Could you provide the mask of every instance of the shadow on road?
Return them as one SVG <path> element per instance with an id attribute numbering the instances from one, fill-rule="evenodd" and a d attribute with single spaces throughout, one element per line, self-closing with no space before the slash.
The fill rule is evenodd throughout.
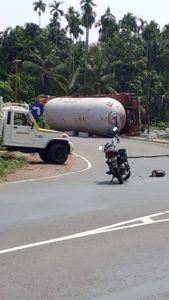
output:
<path id="1" fill-rule="evenodd" d="M 116 181 L 108 180 L 110 181 L 105 180 L 107 181 L 96 181 L 95 184 L 98 185 L 118 185 L 119 183 L 119 182 L 115 180 Z"/>

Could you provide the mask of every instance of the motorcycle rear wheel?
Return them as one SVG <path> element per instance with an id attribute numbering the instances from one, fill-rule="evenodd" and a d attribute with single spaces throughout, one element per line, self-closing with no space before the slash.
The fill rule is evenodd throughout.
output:
<path id="1" fill-rule="evenodd" d="M 125 181 L 129 179 L 131 175 L 131 171 L 129 170 L 126 175 L 126 172 L 123 177 L 123 174 L 122 176 L 123 180 Z"/>
<path id="2" fill-rule="evenodd" d="M 114 168 L 114 173 L 113 171 L 114 175 L 113 173 L 114 177 L 116 177 L 121 185 L 122 183 L 123 185 L 123 179 L 120 173 L 118 168 L 116 168 L 118 167 Z"/>

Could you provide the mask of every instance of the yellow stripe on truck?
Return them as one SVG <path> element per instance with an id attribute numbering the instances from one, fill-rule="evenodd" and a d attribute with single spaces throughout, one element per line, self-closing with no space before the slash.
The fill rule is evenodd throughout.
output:
<path id="1" fill-rule="evenodd" d="M 49 129 L 40 128 L 37 123 L 35 119 L 34 119 L 32 115 L 34 125 L 37 131 L 43 133 L 52 133 L 57 134 L 55 133 L 60 134 L 65 134 L 63 132 L 59 131 L 57 131 Z"/>

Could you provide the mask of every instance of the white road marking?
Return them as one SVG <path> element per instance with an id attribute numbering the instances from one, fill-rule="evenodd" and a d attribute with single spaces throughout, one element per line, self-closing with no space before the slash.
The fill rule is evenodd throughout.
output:
<path id="1" fill-rule="evenodd" d="M 79 157 L 86 162 L 87 166 L 86 168 L 76 171 L 69 172 L 61 174 L 57 174 L 57 175 L 50 176 L 38 178 L 34 178 L 30 179 L 22 180 L 7 182 L 0 183 L 0 187 L 2 185 L 8 185 L 24 183 L 29 182 L 40 181 L 44 180 L 53 179 L 59 177 L 61 177 L 74 174 L 83 172 L 88 170 L 92 167 L 90 161 L 88 160 L 84 157 L 75 153 L 71 154 L 74 155 L 78 157 Z"/>
<path id="2" fill-rule="evenodd" d="M 167 213 L 169 217 L 169 211 L 166 211 L 162 212 L 134 219 L 114 224 L 91 230 L 66 236 L 61 237 L 38 242 L 19 246 L 6 249 L 0 250 L 0 254 L 3 254 L 17 251 L 22 250 L 29 248 L 38 247 L 44 245 L 52 244 L 63 241 L 79 238 L 94 235 L 108 232 L 121 230 L 126 229 L 143 226 L 158 223 L 169 222 L 169 218 L 163 219 L 154 220 L 151 218 L 167 215 Z"/>
<path id="3" fill-rule="evenodd" d="M 141 221 L 147 224 L 151 224 L 155 222 L 154 220 L 149 217 L 145 217 L 141 218 Z"/>

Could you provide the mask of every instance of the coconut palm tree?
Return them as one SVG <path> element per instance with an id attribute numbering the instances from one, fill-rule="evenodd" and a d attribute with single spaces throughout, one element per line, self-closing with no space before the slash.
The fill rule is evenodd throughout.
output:
<path id="1" fill-rule="evenodd" d="M 39 27 L 41 27 L 41 17 L 42 13 L 44 13 L 46 9 L 46 3 L 41 0 L 33 2 L 34 7 L 34 11 L 37 11 L 39 16 Z"/>
<path id="2" fill-rule="evenodd" d="M 95 44 L 90 47 L 89 53 L 89 57 L 88 62 L 86 67 L 87 69 L 87 78 L 91 78 L 88 82 L 93 88 L 94 89 L 94 93 L 99 95 L 103 93 L 113 93 L 117 92 L 115 91 L 113 86 L 114 76 L 112 72 L 110 72 L 109 67 L 109 63 L 106 58 L 101 47 Z"/>
<path id="3" fill-rule="evenodd" d="M 62 11 L 59 7 L 61 3 L 62 5 L 62 2 L 58 2 L 55 0 L 52 2 L 54 3 L 49 4 L 49 8 L 51 8 L 50 13 L 51 14 L 53 18 L 53 22 L 55 27 L 56 33 L 55 31 L 56 37 L 55 35 L 56 41 L 55 39 L 56 45 L 57 47 L 57 40 L 58 30 L 60 27 L 60 23 L 59 21 L 61 20 L 60 16 L 61 18 L 64 14 L 63 9 Z"/>
<path id="4" fill-rule="evenodd" d="M 68 23 L 67 27 L 66 25 L 66 30 L 69 30 L 69 32 L 73 37 L 73 42 L 74 44 L 74 39 L 78 39 L 80 34 L 83 34 L 83 31 L 80 26 L 82 25 L 82 22 L 80 18 L 80 15 L 77 10 L 76 12 L 73 7 L 72 6 L 68 8 L 68 12 L 65 16 Z"/>
<path id="5" fill-rule="evenodd" d="M 119 21 L 120 28 L 125 31 L 128 31 L 135 34 L 138 32 L 137 19 L 132 13 L 128 13 L 122 18 L 123 19 Z"/>
<path id="6" fill-rule="evenodd" d="M 93 44 L 91 46 L 89 50 L 87 63 L 86 63 L 83 58 L 75 71 L 75 72 L 70 85 L 69 88 L 71 87 L 74 94 L 79 95 L 98 95 L 108 93 L 116 93 L 113 86 L 114 84 L 114 78 L 113 74 L 109 68 L 109 62 L 106 58 L 100 46 Z M 84 73 L 86 73 L 86 80 L 84 80 Z"/>
<path id="7" fill-rule="evenodd" d="M 93 0 L 82 0 L 80 1 L 81 9 L 83 14 L 82 16 L 82 20 L 83 24 L 86 29 L 86 53 L 88 53 L 89 39 L 89 31 L 94 23 L 95 21 L 96 14 L 93 10 L 93 7 L 97 6 L 94 4 Z"/>
<path id="8" fill-rule="evenodd" d="M 70 35 L 74 36 L 73 37 L 73 41 L 72 58 L 72 71 L 74 74 L 74 42 L 75 38 L 76 40 L 78 39 L 80 34 L 83 34 L 83 31 L 80 26 L 82 25 L 82 22 L 80 18 L 80 15 L 77 10 L 76 12 L 74 9 L 74 7 L 69 7 L 68 12 L 65 16 L 68 23 L 68 24 L 65 29 L 68 30 L 69 30 Z"/>
<path id="9" fill-rule="evenodd" d="M 114 16 L 111 12 L 110 7 L 107 7 L 107 9 L 104 14 L 104 16 L 103 14 L 98 22 L 97 21 L 96 27 L 99 27 L 99 34 L 100 38 L 99 39 L 104 42 L 105 40 L 105 42 L 109 39 L 107 38 L 112 38 L 114 33 L 118 31 L 118 25 Z"/>
<path id="10" fill-rule="evenodd" d="M 62 95 L 67 93 L 67 81 L 65 77 L 59 74 L 59 65 L 60 61 L 58 57 L 57 58 L 56 53 L 53 49 L 45 58 L 40 55 L 41 54 L 33 53 L 31 54 L 29 60 L 26 60 L 22 63 L 23 69 L 33 76 L 36 82 L 37 86 L 39 86 L 41 91 L 45 94 L 56 94 L 56 95 L 60 93 Z"/>

